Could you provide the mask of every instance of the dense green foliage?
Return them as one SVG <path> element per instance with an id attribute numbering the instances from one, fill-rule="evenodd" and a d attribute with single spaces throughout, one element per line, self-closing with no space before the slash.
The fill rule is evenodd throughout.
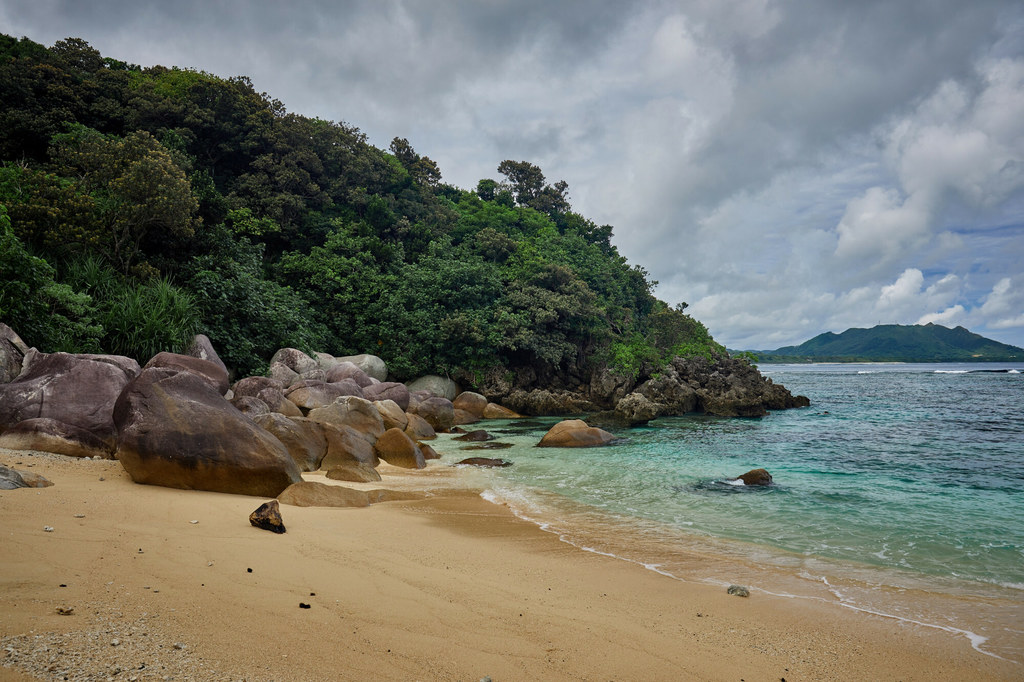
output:
<path id="1" fill-rule="evenodd" d="M 1010 362 L 1024 360 L 1024 349 L 1000 343 L 973 333 L 963 327 L 949 328 L 931 323 L 924 325 L 880 325 L 869 329 L 851 328 L 840 334 L 826 332 L 800 345 L 780 348 L 774 351 L 757 351 L 761 362 L 856 362 L 860 361 L 887 362 Z"/>
<path id="2" fill-rule="evenodd" d="M 281 103 L 255 91 L 247 78 L 224 79 L 203 72 L 163 67 L 142 68 L 103 57 L 82 40 L 69 39 L 48 47 L 0 35 L 0 207 L 0 317 L 40 349 L 123 353 L 143 361 L 159 350 L 180 350 L 198 330 L 209 335 L 225 362 L 241 374 L 262 370 L 275 349 L 288 346 L 336 354 L 370 352 L 381 356 L 399 380 L 430 371 L 467 376 L 495 369 L 507 373 L 528 367 L 534 377 L 584 381 L 601 362 L 635 375 L 652 372 L 673 355 L 723 352 L 699 322 L 653 298 L 647 272 L 627 263 L 611 243 L 612 227 L 597 225 L 571 210 L 566 182 L 548 183 L 540 169 L 529 162 L 504 160 L 496 167 L 504 180 L 482 179 L 472 192 L 444 184 L 437 164 L 397 137 L 386 151 L 373 147 L 355 126 L 289 114 Z"/>

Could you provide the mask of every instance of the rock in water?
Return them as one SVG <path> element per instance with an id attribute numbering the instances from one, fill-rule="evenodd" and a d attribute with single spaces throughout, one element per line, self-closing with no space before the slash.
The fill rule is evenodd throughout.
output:
<path id="1" fill-rule="evenodd" d="M 616 439 L 614 435 L 601 429 L 588 426 L 583 420 L 565 420 L 553 426 L 544 436 L 538 446 L 543 447 L 592 447 L 606 445 Z"/>
<path id="2" fill-rule="evenodd" d="M 477 457 L 471 457 L 460 461 L 456 465 L 464 465 L 484 467 L 500 468 L 512 466 L 512 462 L 508 460 L 491 458 Z"/>
<path id="3" fill-rule="evenodd" d="M 280 534 L 287 532 L 286 531 L 280 512 L 278 500 L 272 500 L 263 504 L 250 514 L 249 520 L 252 526 Z"/>
<path id="4" fill-rule="evenodd" d="M 764 486 L 771 485 L 773 481 L 771 474 L 761 467 L 747 472 L 737 478 L 743 481 L 744 485 L 751 486 Z"/>
<path id="5" fill-rule="evenodd" d="M 727 593 L 731 595 L 743 597 L 749 597 L 749 589 L 743 586 L 737 585 L 730 585 L 727 590 Z"/>

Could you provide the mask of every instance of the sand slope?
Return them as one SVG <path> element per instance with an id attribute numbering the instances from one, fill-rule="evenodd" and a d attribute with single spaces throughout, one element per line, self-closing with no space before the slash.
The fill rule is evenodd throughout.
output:
<path id="1" fill-rule="evenodd" d="M 250 527 L 247 516 L 263 499 L 136 485 L 114 461 L 87 461 L 0 451 L 0 463 L 43 473 L 55 487 L 0 492 L 0 679 L 26 679 L 24 672 L 68 679 L 427 680 L 686 680 L 856 680 L 1021 679 L 1022 667 L 977 653 L 962 639 L 834 607 L 758 594 L 743 600 L 717 588 L 676 581 L 632 564 L 578 550 L 463 489 L 447 490 L 449 478 L 463 475 L 435 462 L 424 472 L 405 473 L 383 465 L 383 488 L 416 486 L 436 492 L 428 500 L 379 504 L 363 509 L 281 508 L 288 533 L 277 535 Z M 57 615 L 57 607 L 74 608 L 73 616 Z"/>

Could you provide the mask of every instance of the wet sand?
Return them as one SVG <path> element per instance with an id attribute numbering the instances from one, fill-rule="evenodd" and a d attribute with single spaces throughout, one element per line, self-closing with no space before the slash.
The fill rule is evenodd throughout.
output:
<path id="1" fill-rule="evenodd" d="M 118 463 L 0 451 L 0 464 L 41 473 L 56 484 L 49 488 L 0 491 L 0 679 L 42 679 L 305 680 L 588 680 L 1010 680 L 1024 677 L 1022 666 L 978 653 L 962 638 L 813 601 L 788 599 L 756 592 L 749 598 L 730 596 L 721 587 L 680 582 L 628 562 L 580 550 L 478 496 L 473 473 L 432 462 L 427 471 L 409 472 L 382 465 L 383 483 L 351 486 L 430 490 L 425 500 L 382 503 L 363 509 L 281 508 L 288 533 L 277 535 L 251 527 L 247 517 L 264 499 L 133 484 Z M 306 479 L 327 482 L 320 473 Z"/>

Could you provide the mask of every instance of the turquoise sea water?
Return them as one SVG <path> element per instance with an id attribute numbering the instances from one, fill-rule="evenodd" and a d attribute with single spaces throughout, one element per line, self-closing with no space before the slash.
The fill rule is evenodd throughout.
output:
<path id="1" fill-rule="evenodd" d="M 698 416 L 659 419 L 644 427 L 616 431 L 626 441 L 601 449 L 571 450 L 533 447 L 556 419 L 487 423 L 488 430 L 513 447 L 492 452 L 463 452 L 454 441 L 439 448 L 447 462 L 475 454 L 511 458 L 515 466 L 487 473 L 487 496 L 581 547 L 636 562 L 679 579 L 717 583 L 742 582 L 774 594 L 823 600 L 968 637 L 980 651 L 1024 661 L 1024 376 L 1021 365 L 966 364 L 762 365 L 762 373 L 811 399 L 811 408 L 775 412 L 764 419 L 732 419 Z M 726 481 L 758 466 L 770 470 L 776 484 L 767 488 L 735 486 Z"/>

